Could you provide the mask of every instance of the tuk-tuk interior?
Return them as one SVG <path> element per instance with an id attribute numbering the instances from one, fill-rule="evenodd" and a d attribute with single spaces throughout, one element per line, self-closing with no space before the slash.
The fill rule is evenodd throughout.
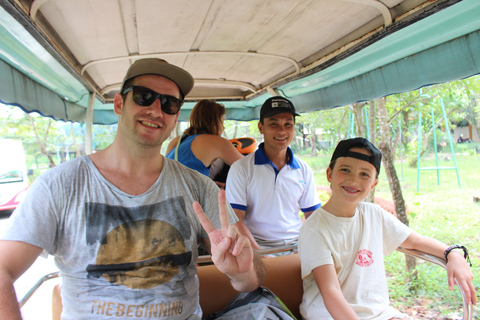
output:
<path id="1" fill-rule="evenodd" d="M 191 109 L 198 100 L 208 98 L 223 103 L 227 107 L 226 119 L 244 121 L 257 119 L 262 101 L 273 95 L 284 95 L 293 101 L 300 113 L 322 110 L 374 99 L 394 93 L 410 91 L 427 85 L 464 78 L 480 73 L 480 2 L 476 0 L 302 0 L 298 1 L 282 0 L 175 1 L 161 0 L 81 0 L 75 1 L 53 0 L 0 0 L 0 102 L 20 107 L 27 112 L 35 111 L 58 120 L 86 123 L 90 141 L 92 124 L 112 124 L 119 120 L 113 111 L 112 99 L 119 89 L 125 71 L 137 58 L 158 57 L 188 70 L 195 77 L 195 88 L 186 98 L 179 120 L 186 121 Z M 298 255 L 285 258 L 266 258 L 268 277 L 265 286 L 270 287 L 297 316 L 302 291 Z M 235 294 L 225 283 L 226 279 L 215 274 L 215 268 L 204 266 L 199 268 L 200 281 L 210 283 L 201 287 L 201 303 L 206 314 L 221 309 Z M 407 253 L 443 266 L 444 261 L 416 252 Z M 463 319 L 473 319 L 472 309 L 464 302 Z M 86 152 L 93 152 L 90 143 Z"/>

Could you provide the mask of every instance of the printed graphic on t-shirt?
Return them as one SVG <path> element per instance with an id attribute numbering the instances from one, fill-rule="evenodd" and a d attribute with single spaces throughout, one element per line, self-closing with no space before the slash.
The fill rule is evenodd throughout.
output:
<path id="1" fill-rule="evenodd" d="M 362 249 L 358 251 L 356 261 L 355 263 L 360 266 L 363 267 L 367 267 L 373 264 L 374 263 L 373 254 L 372 252 L 366 249 Z"/>
<path id="2" fill-rule="evenodd" d="M 168 282 L 179 272 L 181 267 L 190 264 L 192 259 L 192 251 L 186 248 L 185 239 L 189 239 L 191 233 L 190 224 L 185 214 L 178 214 L 186 212 L 183 198 L 179 197 L 152 205 L 130 208 L 94 203 L 87 205 L 87 245 L 99 246 L 96 255 L 96 263 L 87 265 L 88 277 L 97 278 L 104 278 L 111 283 L 128 287 L 134 289 L 149 289 Z"/>

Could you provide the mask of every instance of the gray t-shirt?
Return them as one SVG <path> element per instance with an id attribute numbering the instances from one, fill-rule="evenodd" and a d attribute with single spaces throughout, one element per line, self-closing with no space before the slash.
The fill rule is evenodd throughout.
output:
<path id="1" fill-rule="evenodd" d="M 27 196 L 11 217 L 8 226 L 0 239 L 21 241 L 41 247 L 54 256 L 62 277 L 62 300 L 64 308 L 62 319 L 118 319 L 127 318 L 156 319 L 160 318 L 177 319 L 200 319 L 202 314 L 198 299 L 199 284 L 196 275 L 197 246 L 206 235 L 193 210 L 192 203 L 198 201 L 215 226 L 220 227 L 218 212 L 218 188 L 209 178 L 189 169 L 175 161 L 165 158 L 163 170 L 156 182 L 144 194 L 133 196 L 120 190 L 102 176 L 87 155 L 70 161 L 49 170 L 36 179 L 29 190 Z M 229 205 L 230 224 L 238 220 Z"/>

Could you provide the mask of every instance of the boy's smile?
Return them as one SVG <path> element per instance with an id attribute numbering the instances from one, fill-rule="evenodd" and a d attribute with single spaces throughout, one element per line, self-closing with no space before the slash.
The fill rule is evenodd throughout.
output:
<path id="1" fill-rule="evenodd" d="M 378 182 L 376 169 L 371 163 L 358 159 L 350 157 L 339 157 L 336 160 L 333 170 L 329 167 L 327 170 L 327 179 L 331 184 L 332 192 L 332 196 L 329 202 L 332 200 L 339 205 L 341 203 L 346 206 L 351 205 L 355 208 L 359 202 L 365 199 L 370 191 L 372 191 Z M 353 148 L 349 151 L 370 155 L 369 151 L 361 148 Z M 353 210 L 352 215 L 355 214 Z"/>

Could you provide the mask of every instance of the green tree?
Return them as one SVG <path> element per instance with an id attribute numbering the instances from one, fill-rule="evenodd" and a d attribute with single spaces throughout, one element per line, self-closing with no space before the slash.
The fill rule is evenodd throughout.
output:
<path id="1" fill-rule="evenodd" d="M 52 155 L 56 154 L 56 140 L 58 136 L 63 136 L 62 132 L 59 128 L 57 123 L 52 118 L 44 117 L 36 113 L 32 113 L 28 114 L 22 111 L 17 107 L 3 105 L 2 108 L 2 113 L 0 117 L 0 137 L 5 138 L 21 140 L 28 156 L 37 158 L 40 155 L 45 156 L 49 167 L 55 166 L 55 162 Z"/>
<path id="2" fill-rule="evenodd" d="M 309 113 L 304 113 L 296 119 L 297 124 L 301 126 L 302 130 L 301 135 L 305 130 L 306 134 L 305 138 L 309 138 L 312 143 L 312 155 L 316 154 L 316 149 L 322 148 L 316 142 L 319 137 L 316 134 L 318 128 L 322 133 L 322 140 L 330 142 L 330 147 L 335 146 L 338 141 L 346 137 L 348 130 L 348 115 L 350 111 L 348 107 L 340 107 L 331 109 L 318 111 Z M 311 138 L 315 138 L 315 142 L 314 144 Z"/>
<path id="3" fill-rule="evenodd" d="M 382 162 L 388 182 L 397 215 L 400 221 L 406 225 L 409 225 L 409 221 L 407 215 L 406 206 L 402 191 L 402 190 L 394 164 L 394 150 L 392 149 L 391 142 L 392 129 L 389 123 L 389 118 L 388 111 L 386 107 L 386 102 L 387 98 L 381 98 L 376 100 L 377 110 L 377 115 L 380 131 L 379 135 L 380 139 L 378 146 L 383 155 Z M 408 275 L 413 273 L 411 272 L 415 269 L 416 263 L 415 259 L 411 256 L 405 255 L 406 270 Z M 411 284 L 412 282 L 413 278 L 409 278 Z M 411 277 L 415 277 L 414 273 Z"/>
<path id="4" fill-rule="evenodd" d="M 94 150 L 101 150 L 105 148 L 112 143 L 115 137 L 118 125 L 114 124 L 112 125 L 94 125 L 92 130 L 93 142 L 92 146 Z M 81 134 L 84 135 L 84 123 L 80 124 L 81 126 Z M 78 133 L 75 134 L 78 136 Z"/>

